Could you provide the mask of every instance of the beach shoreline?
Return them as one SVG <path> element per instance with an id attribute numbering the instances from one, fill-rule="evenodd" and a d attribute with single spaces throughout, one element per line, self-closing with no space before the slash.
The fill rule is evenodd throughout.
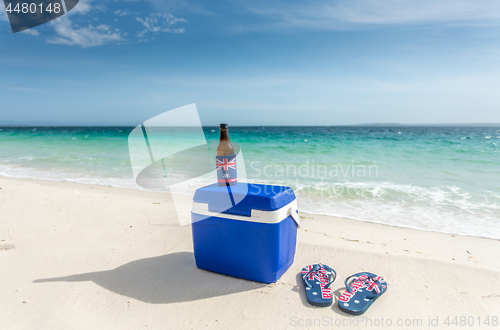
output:
<path id="1" fill-rule="evenodd" d="M 299 127 L 232 127 L 230 138 L 240 145 L 245 158 L 239 164 L 239 180 L 292 187 L 297 195 L 300 210 L 353 219 L 442 232 L 500 239 L 500 192 L 493 179 L 498 173 L 499 154 L 498 147 L 499 135 L 495 127 L 401 127 L 396 129 L 388 127 L 318 127 L 305 130 Z M 4 176 L 105 185 L 140 190 L 145 188 L 133 170 L 129 142 L 130 130 L 113 127 L 40 127 L 36 129 L 6 128 L 0 133 L 0 176 Z M 192 194 L 193 183 L 200 186 L 212 183 L 215 173 L 180 182 L 173 189 L 179 193 Z M 161 143 L 171 146 L 181 146 L 191 140 L 187 131 L 187 136 L 172 136 Z M 203 133 L 210 144 L 219 140 L 218 131 L 204 127 Z M 172 169 L 171 176 L 179 179 L 186 174 L 180 169 Z M 151 160 L 147 155 L 145 164 Z"/>
<path id="2" fill-rule="evenodd" d="M 0 176 L 0 180 L 2 179 L 18 181 L 25 181 L 50 186 L 58 186 L 56 187 L 74 185 L 79 186 L 96 187 L 111 188 L 126 191 L 131 194 L 137 191 L 154 194 L 170 194 L 162 191 L 156 191 L 138 186 L 136 189 L 128 187 L 115 186 L 107 184 L 75 182 L 71 181 L 59 181 L 47 179 L 38 179 L 21 177 L 7 176 Z M 480 238 L 495 240 L 500 240 L 499 238 L 480 235 L 474 235 L 470 234 L 445 231 L 441 231 L 413 226 L 397 224 L 386 223 L 375 220 L 370 220 L 348 217 L 338 216 L 320 212 L 313 212 L 300 210 L 300 214 L 319 217 L 325 217 L 338 219 L 342 219 L 345 221 L 350 221 L 370 223 L 385 226 L 408 229 L 442 234 Z M 179 195 L 190 197 L 192 195 L 185 193 Z"/>
<path id="3" fill-rule="evenodd" d="M 497 260 L 500 253 L 500 240 L 440 233 L 335 217 L 301 213 L 302 225 L 298 232 L 295 262 L 277 283 L 267 285 L 233 278 L 200 270 L 194 264 L 190 226 L 180 226 L 170 210 L 172 200 L 166 193 L 65 182 L 0 177 L 0 260 L 3 266 L 0 290 L 4 296 L 0 303 L 0 328 L 76 329 L 94 327 L 105 329 L 146 327 L 154 329 L 177 328 L 186 329 L 206 327 L 253 329 L 257 327 L 284 328 L 332 328 L 350 316 L 339 311 L 338 307 L 314 308 L 307 304 L 299 272 L 307 264 L 322 262 L 334 268 L 340 276 L 332 286 L 336 297 L 343 291 L 343 279 L 362 270 L 382 275 L 388 281 L 388 291 L 366 312 L 364 320 L 392 319 L 394 328 L 398 320 L 421 320 L 423 329 L 438 317 L 438 327 L 444 327 L 446 318 L 474 317 L 473 328 L 486 326 L 478 323 L 488 318 L 500 317 L 500 266 Z M 319 325 L 312 323 L 316 319 L 322 320 Z M 400 328 L 416 328 L 403 324 Z M 340 328 L 354 328 L 341 324 Z"/>

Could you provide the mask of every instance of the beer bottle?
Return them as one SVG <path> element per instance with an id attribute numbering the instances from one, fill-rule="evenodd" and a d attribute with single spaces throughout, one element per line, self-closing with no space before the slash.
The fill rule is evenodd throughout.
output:
<path id="1" fill-rule="evenodd" d="M 217 176 L 218 186 L 236 185 L 237 181 L 236 156 L 234 150 L 229 138 L 228 129 L 228 125 L 224 123 L 225 124 L 220 124 L 220 141 L 217 149 L 216 162 Z"/>

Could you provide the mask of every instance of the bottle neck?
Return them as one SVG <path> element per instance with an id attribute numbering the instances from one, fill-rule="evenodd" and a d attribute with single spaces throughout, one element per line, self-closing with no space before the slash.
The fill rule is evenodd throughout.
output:
<path id="1" fill-rule="evenodd" d="M 220 131 L 220 141 L 230 141 L 229 138 L 228 129 L 221 128 Z"/>

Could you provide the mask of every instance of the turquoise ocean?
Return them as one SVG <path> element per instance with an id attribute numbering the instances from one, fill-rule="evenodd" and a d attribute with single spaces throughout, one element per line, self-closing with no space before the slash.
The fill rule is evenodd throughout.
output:
<path id="1" fill-rule="evenodd" d="M 301 211 L 427 230 L 500 239 L 500 127 L 402 126 L 340 126 L 336 127 L 230 127 L 230 139 L 239 144 L 243 151 L 247 181 L 291 186 L 295 190 Z M 0 127 L 0 176 L 62 181 L 146 190 L 137 185 L 131 167 L 127 137 L 134 127 Z M 205 127 L 204 131 L 207 141 L 218 141 L 218 127 Z"/>

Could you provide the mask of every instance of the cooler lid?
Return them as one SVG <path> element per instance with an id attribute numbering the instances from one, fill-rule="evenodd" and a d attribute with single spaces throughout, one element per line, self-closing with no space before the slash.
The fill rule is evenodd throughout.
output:
<path id="1" fill-rule="evenodd" d="M 260 184 L 238 183 L 233 186 L 220 186 L 217 183 L 197 189 L 192 200 L 197 203 L 204 203 L 208 204 L 208 211 L 246 216 L 250 217 L 252 214 L 252 210 L 269 211 L 276 211 L 289 204 L 296 199 L 292 188 L 284 186 L 264 185 Z"/>

